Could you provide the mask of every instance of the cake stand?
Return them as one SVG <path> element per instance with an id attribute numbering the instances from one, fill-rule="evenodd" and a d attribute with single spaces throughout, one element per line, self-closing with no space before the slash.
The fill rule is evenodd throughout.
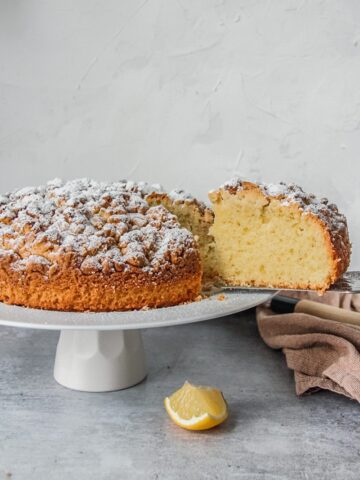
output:
<path id="1" fill-rule="evenodd" d="M 55 380 L 60 384 L 71 389 L 92 392 L 103 392 L 128 388 L 142 381 L 146 375 L 145 355 L 141 334 L 141 329 L 179 325 L 207 320 L 232 314 L 254 307 L 270 299 L 275 294 L 263 293 L 253 293 L 242 291 L 228 291 L 219 297 L 219 293 L 212 295 L 208 298 L 200 301 L 166 308 L 124 312 L 103 312 L 99 313 L 85 312 L 62 312 L 27 308 L 8 305 L 0 303 L 0 325 L 37 329 L 60 330 L 60 335 L 57 347 L 54 370 Z"/>

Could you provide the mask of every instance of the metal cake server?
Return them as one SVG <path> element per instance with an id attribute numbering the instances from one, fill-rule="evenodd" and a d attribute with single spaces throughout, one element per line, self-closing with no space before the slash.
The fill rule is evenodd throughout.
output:
<path id="1" fill-rule="evenodd" d="M 349 271 L 344 274 L 339 280 L 329 287 L 328 291 L 332 291 L 342 293 L 360 293 L 360 271 Z M 263 293 L 266 292 L 276 292 L 280 290 L 289 291 L 312 291 L 314 290 L 302 289 L 292 289 L 260 287 L 248 287 L 225 285 L 217 283 L 216 287 L 223 290 L 239 290 Z"/>

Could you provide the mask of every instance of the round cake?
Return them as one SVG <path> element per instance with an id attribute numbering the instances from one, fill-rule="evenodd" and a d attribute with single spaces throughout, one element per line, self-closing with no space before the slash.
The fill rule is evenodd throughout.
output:
<path id="1" fill-rule="evenodd" d="M 57 179 L 39 187 L 29 187 L 0 196 L 0 300 L 7 303 L 37 308 L 74 311 L 114 311 L 168 306 L 193 300 L 200 294 L 202 270 L 197 242 L 190 231 L 181 227 L 176 217 L 162 205 L 150 206 L 141 192 L 130 188 L 126 182 L 104 183 L 83 179 L 66 182 Z"/>

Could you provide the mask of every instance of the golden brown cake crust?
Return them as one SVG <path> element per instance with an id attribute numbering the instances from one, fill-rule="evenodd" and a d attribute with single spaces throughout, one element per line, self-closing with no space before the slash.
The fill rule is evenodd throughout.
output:
<path id="1" fill-rule="evenodd" d="M 189 268 L 185 268 L 162 275 L 155 279 L 151 276 L 134 271 L 103 273 L 93 273 L 86 276 L 76 265 L 69 265 L 58 270 L 55 274 L 47 275 L 37 271 L 15 272 L 11 267 L 11 262 L 3 256 L 0 259 L 0 297 L 2 302 L 18 305 L 52 310 L 75 311 L 117 311 L 139 309 L 146 307 L 152 308 L 169 306 L 196 299 L 199 294 L 199 286 L 201 282 L 201 273 Z"/>
<path id="2" fill-rule="evenodd" d="M 320 225 L 323 231 L 328 252 L 332 264 L 331 273 L 327 283 L 322 285 L 314 285 L 310 287 L 306 285 L 291 285 L 285 284 L 274 286 L 281 288 L 312 288 L 320 291 L 324 291 L 342 275 L 347 269 L 350 263 L 351 247 L 346 219 L 344 215 L 339 212 L 337 206 L 331 203 L 325 198 L 318 199 L 315 195 L 305 193 L 302 188 L 295 184 L 286 184 L 282 182 L 278 184 L 269 184 L 248 182 L 236 177 L 223 185 L 218 189 L 209 193 L 209 197 L 213 203 L 221 198 L 222 191 L 226 191 L 233 195 L 242 195 L 251 192 L 255 194 L 268 199 L 274 198 L 280 200 L 283 205 L 298 209 L 304 214 L 309 216 L 312 220 Z M 257 285 L 266 287 L 268 285 Z"/>
<path id="3" fill-rule="evenodd" d="M 95 311 L 128 310 L 172 305 L 196 299 L 200 291 L 202 271 L 196 242 L 190 232 L 180 227 L 175 217 L 161 206 L 150 207 L 141 196 L 128 190 L 123 182 L 108 184 L 83 179 L 65 183 L 57 179 L 41 187 L 23 189 L 0 197 L 0 300 L 7 303 L 54 310 Z"/>

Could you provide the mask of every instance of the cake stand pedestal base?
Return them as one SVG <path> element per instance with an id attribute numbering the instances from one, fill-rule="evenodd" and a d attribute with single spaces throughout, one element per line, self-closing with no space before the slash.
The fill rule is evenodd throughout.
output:
<path id="1" fill-rule="evenodd" d="M 57 347 L 54 371 L 55 380 L 60 384 L 71 389 L 92 392 L 103 392 L 124 389 L 132 386 L 142 381 L 146 375 L 145 357 L 142 339 L 140 330 L 62 330 Z"/>
<path id="2" fill-rule="evenodd" d="M 142 381 L 146 375 L 145 358 L 141 334 L 141 329 L 157 328 L 188 324 L 234 314 L 256 306 L 270 299 L 274 294 L 235 290 L 225 292 L 222 301 L 217 300 L 218 293 L 214 293 L 201 301 L 169 307 L 145 310 L 102 312 L 77 312 L 33 309 L 0 303 L 0 325 L 61 331 L 56 356 L 54 374 L 56 381 L 63 386 L 79 391 L 98 392 L 118 390 L 133 386 Z"/>

